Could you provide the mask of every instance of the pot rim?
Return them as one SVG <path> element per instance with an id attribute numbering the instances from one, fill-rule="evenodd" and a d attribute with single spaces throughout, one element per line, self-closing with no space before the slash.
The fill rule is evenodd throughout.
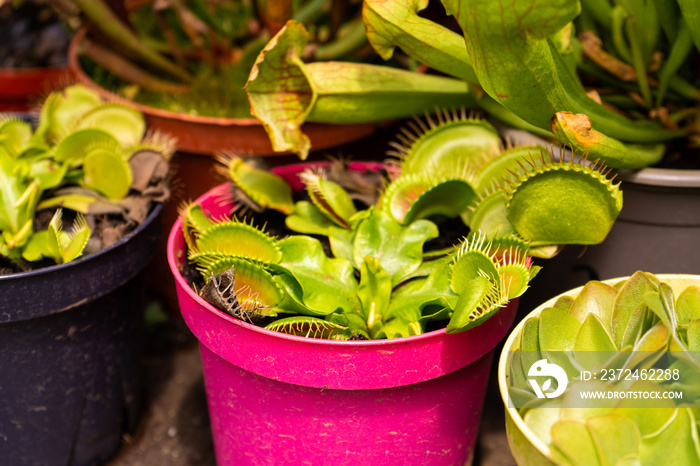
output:
<path id="1" fill-rule="evenodd" d="M 695 188 L 700 188 L 700 170 L 691 170 L 663 168 L 649 167 L 637 171 L 629 170 L 619 170 L 620 177 L 623 181 L 637 184 L 668 187 Z"/>
<path id="2" fill-rule="evenodd" d="M 59 264 L 29 271 L 5 275 L 0 275 L 0 286 L 3 281 L 8 281 L 13 279 L 33 277 L 42 275 L 55 273 L 79 264 L 84 264 L 91 261 L 98 260 L 102 255 L 107 254 L 113 250 L 118 248 L 145 229 L 163 208 L 163 204 L 158 202 L 153 207 L 144 221 L 133 230 L 116 242 L 109 246 L 89 255 L 67 263 Z"/>
<path id="3" fill-rule="evenodd" d="M 539 315 L 545 308 L 550 307 L 561 297 L 566 296 L 576 297 L 585 285 L 561 293 L 549 299 L 530 312 L 514 327 L 504 344 L 498 363 L 497 373 L 499 390 L 506 413 L 523 436 L 543 455 L 549 460 L 556 464 L 549 448 L 540 438 L 536 436 L 526 424 L 515 407 L 511 406 L 507 383 L 508 354 L 523 330 L 525 322 L 532 317 Z M 700 282 L 700 275 L 688 274 L 668 274 L 655 274 L 661 281 L 672 279 L 679 279 Z M 625 276 L 602 280 L 602 282 L 611 285 L 631 277 Z"/>
<path id="4" fill-rule="evenodd" d="M 57 72 L 66 72 L 71 70 L 67 59 L 63 65 L 45 66 L 46 67 L 38 66 L 15 68 L 0 68 L 0 79 L 7 78 L 15 78 L 24 77 L 25 75 L 38 74 L 45 74 Z"/>

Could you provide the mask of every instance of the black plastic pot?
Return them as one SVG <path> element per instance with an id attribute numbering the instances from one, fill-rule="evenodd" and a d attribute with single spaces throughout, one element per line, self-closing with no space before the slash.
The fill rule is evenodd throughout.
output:
<path id="1" fill-rule="evenodd" d="M 590 280 L 600 280 L 628 276 L 640 269 L 657 274 L 700 274 L 700 170 L 677 170 L 650 168 L 634 172 L 619 172 L 623 194 L 623 208 L 617 220 L 604 242 L 593 247 L 568 246 L 554 259 L 539 262 L 543 267 L 539 275 L 533 280 L 531 289 L 521 299 L 521 309 L 530 310 L 551 297 L 573 288 L 583 285 Z"/>
<path id="2" fill-rule="evenodd" d="M 153 255 L 160 232 L 162 206 L 158 205 L 143 224 L 123 239 L 98 253 L 71 263 L 25 273 L 0 276 L 0 465 L 74 466 L 100 464 L 116 453 L 121 445 L 124 432 L 134 430 L 140 413 L 140 375 L 139 358 L 144 298 L 142 283 L 137 276 Z"/>

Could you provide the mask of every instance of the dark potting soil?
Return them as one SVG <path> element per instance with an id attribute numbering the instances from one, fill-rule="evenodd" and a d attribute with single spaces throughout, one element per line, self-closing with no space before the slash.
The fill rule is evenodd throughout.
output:
<path id="1" fill-rule="evenodd" d="M 25 0 L 16 5 L 14 1 L 0 2 L 0 68 L 54 67 L 66 64 L 70 36 L 58 16 L 45 0 Z"/>

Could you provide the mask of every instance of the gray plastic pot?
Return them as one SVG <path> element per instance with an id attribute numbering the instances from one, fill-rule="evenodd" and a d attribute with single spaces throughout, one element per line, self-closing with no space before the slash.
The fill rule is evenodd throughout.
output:
<path id="1" fill-rule="evenodd" d="M 0 465 L 82 466 L 102 463 L 115 454 L 121 445 L 124 432 L 135 428 L 140 413 L 140 368 L 139 361 L 143 307 L 142 285 L 136 276 L 150 260 L 160 233 L 162 206 L 158 205 L 142 225 L 114 245 L 78 261 L 25 273 L 0 276 Z"/>
<path id="2" fill-rule="evenodd" d="M 636 270 L 646 270 L 656 274 L 670 273 L 691 274 L 700 274 L 700 170 L 679 170 L 649 168 L 638 171 L 619 171 L 618 178 L 622 180 L 623 208 L 609 235 L 602 244 L 587 247 L 568 246 L 555 258 L 539 262 L 544 267 L 533 281 L 531 288 L 521 299 L 521 309 L 529 310 L 552 296 L 584 284 L 591 280 L 601 280 L 633 274 Z"/>

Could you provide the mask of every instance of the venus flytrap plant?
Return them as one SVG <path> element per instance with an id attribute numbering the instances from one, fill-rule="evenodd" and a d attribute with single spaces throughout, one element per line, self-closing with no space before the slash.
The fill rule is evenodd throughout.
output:
<path id="1" fill-rule="evenodd" d="M 223 311 L 278 331 L 340 339 L 361 338 L 392 338 L 419 334 L 441 325 L 452 333 L 478 326 L 525 290 L 539 268 L 531 264 L 532 251 L 546 251 L 575 241 L 600 242 L 620 209 L 621 197 L 617 187 L 595 168 L 576 163 L 554 162 L 548 152 L 536 147 L 503 149 L 495 129 L 486 122 L 458 112 L 445 112 L 424 122 L 418 119 L 401 134 L 392 154 L 397 158 L 387 164 L 387 179 L 376 204 L 359 210 L 348 191 L 320 167 L 301 173 L 308 199 L 292 203 L 291 192 L 283 179 L 250 166 L 241 157 L 222 158 L 233 185 L 233 197 L 245 201 L 252 212 L 264 211 L 263 207 L 283 212 L 290 237 L 279 231 L 273 236 L 241 219 L 210 219 L 197 204 L 183 205 L 181 213 L 189 260 L 197 266 L 205 282 L 201 294 Z M 466 218 L 471 232 L 460 241 L 437 248 L 427 246 L 440 237 L 444 220 Z M 489 213 L 508 228 L 487 231 L 479 216 L 480 202 L 471 214 L 466 213 L 479 196 L 498 196 L 497 214 Z M 571 202 L 560 202 L 562 185 L 572 197 Z M 553 214 L 563 226 L 553 222 L 537 225 Z M 574 228 L 577 222 L 592 223 Z"/>
<path id="2" fill-rule="evenodd" d="M 0 182 L 4 187 L 0 195 L 0 253 L 19 267 L 26 267 L 26 261 L 35 262 L 45 258 L 61 263 L 68 262 L 80 256 L 86 246 L 91 233 L 84 215 L 119 214 L 130 224 L 140 223 L 146 217 L 150 201 L 167 198 L 167 159 L 172 152 L 172 141 L 163 135 L 145 135 L 145 123 L 142 115 L 130 108 L 112 103 L 103 103 L 95 92 L 81 86 L 70 86 L 49 95 L 40 111 L 37 128 L 34 132 L 28 123 L 10 119 L 0 121 Z M 46 229 L 36 230 L 35 216 L 39 211 L 50 208 L 57 209 Z M 63 231 L 63 208 L 76 212 L 70 232 Z"/>

